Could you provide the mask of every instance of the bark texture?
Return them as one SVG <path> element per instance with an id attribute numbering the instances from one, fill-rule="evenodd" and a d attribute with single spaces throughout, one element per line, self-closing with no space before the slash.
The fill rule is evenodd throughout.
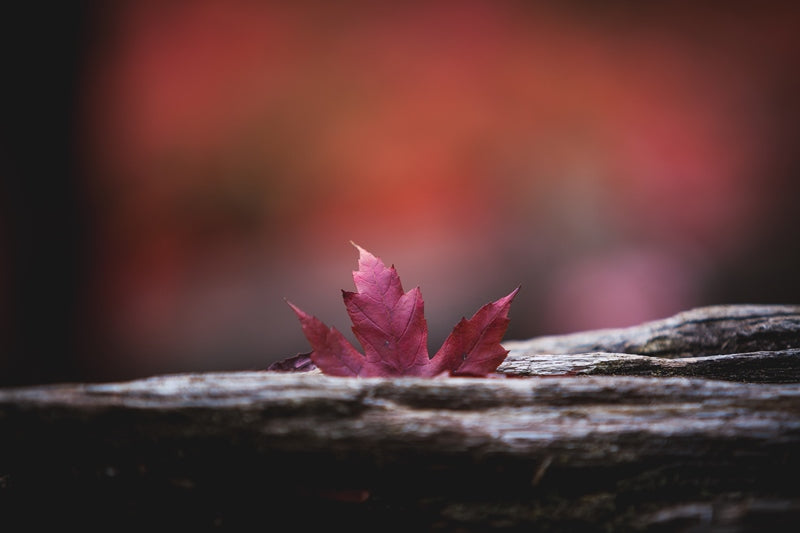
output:
<path id="1" fill-rule="evenodd" d="M 115 529 L 161 528 L 243 530 L 274 528 L 287 521 L 295 531 L 318 527 L 378 531 L 484 531 L 488 529 L 559 531 L 794 531 L 800 524 L 800 388 L 797 378 L 798 335 L 785 333 L 797 324 L 797 308 L 712 308 L 705 324 L 700 309 L 642 328 L 580 334 L 609 341 L 609 349 L 651 343 L 641 331 L 680 331 L 704 346 L 725 346 L 722 335 L 732 339 L 728 353 L 676 359 L 617 353 L 539 355 L 536 346 L 567 346 L 565 337 L 507 343 L 512 350 L 498 378 L 366 379 L 328 377 L 318 373 L 240 372 L 170 375 L 123 383 L 70 384 L 0 390 L 0 521 L 17 526 L 103 525 Z M 686 342 L 665 341 L 677 354 L 693 353 Z M 672 377 L 671 371 L 705 378 Z M 575 352 L 588 345 L 583 339 L 575 344 Z M 758 331 L 766 344 L 754 342 Z"/>
<path id="2" fill-rule="evenodd" d="M 498 370 L 504 374 L 520 376 L 589 375 L 611 375 L 673 377 L 701 377 L 733 381 L 771 383 L 800 383 L 800 348 L 774 351 L 766 351 L 673 359 L 637 355 L 599 352 L 579 354 L 560 354 L 554 355 L 510 353 Z"/>
<path id="3" fill-rule="evenodd" d="M 626 328 L 590 331 L 564 335 L 538 337 L 530 340 L 505 343 L 514 354 L 570 354 L 600 352 L 635 354 L 669 358 L 693 357 L 761 351 L 773 351 L 800 347 L 800 306 L 778 305 L 725 305 L 699 308 L 686 311 L 669 318 Z"/>

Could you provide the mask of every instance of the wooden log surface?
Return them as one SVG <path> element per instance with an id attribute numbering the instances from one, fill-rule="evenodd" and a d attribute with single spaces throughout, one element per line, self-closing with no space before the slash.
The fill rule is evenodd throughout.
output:
<path id="1" fill-rule="evenodd" d="M 770 383 L 800 383 L 800 348 L 787 350 L 765 351 L 697 357 L 686 357 L 677 359 L 601 352 L 574 354 L 524 354 L 512 350 L 498 370 L 504 374 L 520 376 L 591 375 L 610 375 L 672 377 L 701 377 L 734 381 Z"/>
<path id="2" fill-rule="evenodd" d="M 672 317 L 626 328 L 596 330 L 563 335 L 543 336 L 524 341 L 506 342 L 506 347 L 516 354 L 571 354 L 599 352 L 637 354 L 667 358 L 691 357 L 764 351 L 773 351 L 800 347 L 800 305 L 722 305 L 697 308 L 680 313 Z"/>
<path id="3" fill-rule="evenodd" d="M 643 355 L 599 352 L 542 356 L 531 346 L 555 346 L 554 338 L 508 344 L 511 351 L 497 378 L 365 379 L 327 377 L 318 373 L 238 372 L 169 375 L 121 383 L 65 384 L 0 390 L 0 522 L 16 526 L 101 525 L 137 529 L 164 526 L 197 529 L 265 529 L 286 522 L 294 529 L 342 526 L 359 530 L 445 531 L 524 530 L 575 531 L 794 531 L 800 523 L 800 386 L 796 377 L 797 337 L 785 333 L 797 324 L 797 307 L 713 310 L 705 323 L 695 311 L 683 314 L 688 320 L 662 321 L 679 331 L 704 326 L 706 333 L 694 335 L 704 347 L 712 345 L 710 330 L 730 332 L 713 340 L 730 352 L 678 359 L 652 358 L 659 373 L 667 367 L 721 369 L 719 361 L 748 360 L 748 372 L 730 371 L 720 379 L 589 374 L 600 368 L 642 374 Z M 769 367 L 776 358 L 789 363 L 783 371 L 752 373 L 760 361 Z M 618 330 L 581 334 L 602 339 L 621 338 Z M 728 323 L 742 319 L 741 329 Z"/>

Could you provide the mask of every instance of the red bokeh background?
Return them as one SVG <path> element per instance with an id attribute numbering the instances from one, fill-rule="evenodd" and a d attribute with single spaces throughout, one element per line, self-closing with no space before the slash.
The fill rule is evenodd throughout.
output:
<path id="1" fill-rule="evenodd" d="M 797 149 L 800 42 L 798 9 L 783 3 L 500 2 L 294 3 L 201 0 L 172 2 L 132 1 L 90 9 L 92 39 L 82 49 L 76 116 L 81 170 L 77 179 L 92 220 L 84 319 L 74 368 L 93 379 L 114 379 L 171 371 L 259 368 L 308 348 L 285 297 L 349 335 L 340 289 L 350 289 L 357 255 L 351 239 L 396 266 L 406 287 L 421 286 L 433 344 L 439 344 L 461 316 L 521 285 L 507 339 L 639 323 L 703 304 L 800 302 L 797 195 L 800 154 Z"/>

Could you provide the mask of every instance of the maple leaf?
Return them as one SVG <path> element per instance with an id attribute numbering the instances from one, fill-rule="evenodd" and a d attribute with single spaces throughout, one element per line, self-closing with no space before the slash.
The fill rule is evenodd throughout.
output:
<path id="1" fill-rule="evenodd" d="M 500 343 L 509 323 L 508 312 L 519 287 L 506 296 L 483 306 L 469 319 L 463 318 L 455 327 L 436 354 L 431 359 L 427 347 L 428 328 L 424 315 L 424 304 L 419 286 L 405 293 L 394 266 L 386 267 L 380 259 L 354 243 L 359 252 L 358 270 L 352 273 L 357 292 L 342 291 L 345 306 L 353 324 L 352 331 L 364 350 L 363 355 L 335 328 L 326 326 L 323 322 L 287 301 L 299 318 L 302 329 L 312 348 L 310 358 L 323 373 L 336 376 L 381 377 L 405 376 L 432 377 L 448 374 L 454 376 L 485 376 L 495 371 L 508 353 Z"/>

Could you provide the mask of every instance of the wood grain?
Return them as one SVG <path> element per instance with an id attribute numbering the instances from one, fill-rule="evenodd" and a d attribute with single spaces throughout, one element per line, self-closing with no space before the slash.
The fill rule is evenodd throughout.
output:
<path id="1" fill-rule="evenodd" d="M 0 520 L 15 527 L 107 526 L 140 530 L 146 527 L 246 530 L 273 528 L 286 521 L 295 529 L 346 527 L 351 530 L 545 531 L 794 531 L 800 522 L 800 389 L 797 366 L 797 306 L 699 309 L 644 327 L 509 343 L 511 351 L 497 378 L 367 379 L 327 377 L 318 373 L 238 372 L 169 375 L 122 383 L 83 383 L 0 389 Z M 541 354 L 570 347 L 574 352 L 601 347 L 615 352 Z M 658 353 L 660 357 L 620 352 L 621 348 Z"/>

